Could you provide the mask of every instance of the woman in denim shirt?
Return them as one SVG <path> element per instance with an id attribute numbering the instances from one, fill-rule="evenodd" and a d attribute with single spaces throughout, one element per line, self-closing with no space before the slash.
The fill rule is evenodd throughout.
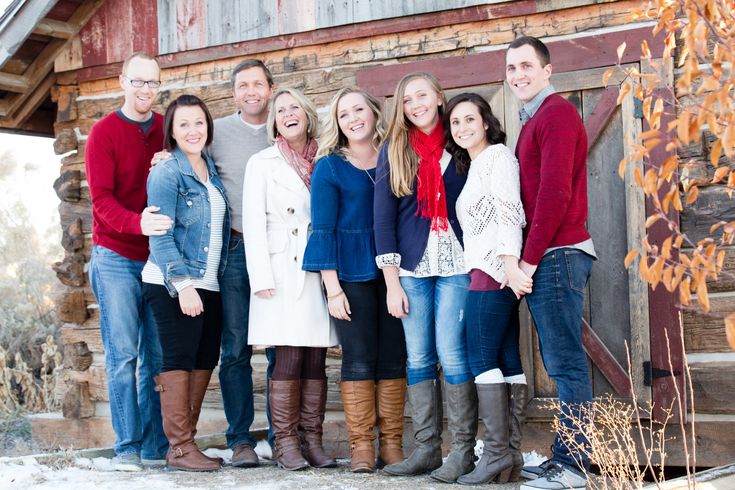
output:
<path id="1" fill-rule="evenodd" d="M 202 403 L 212 372 L 218 361 L 222 322 L 222 311 L 218 279 L 225 267 L 230 226 L 225 193 L 213 162 L 202 151 L 213 138 L 212 118 L 204 103 L 196 96 L 182 95 L 169 106 L 165 114 L 164 145 L 171 154 L 171 158 L 156 165 L 149 175 L 147 187 L 148 205 L 160 207 L 160 213 L 172 218 L 174 225 L 163 235 L 150 237 L 150 256 L 143 270 L 144 294 L 151 305 L 158 331 L 163 355 L 161 373 L 155 380 L 160 395 L 164 429 L 170 445 L 167 461 L 168 468 L 192 471 L 209 471 L 221 468 L 221 460 L 209 458 L 199 451 L 194 442 L 194 434 Z"/>
<path id="2" fill-rule="evenodd" d="M 325 129 L 319 143 L 318 161 L 312 179 L 311 211 L 313 228 L 305 253 L 303 270 L 320 271 L 327 291 L 330 314 L 335 318 L 343 354 L 341 375 L 342 400 L 349 434 L 351 453 L 351 471 L 356 472 L 373 472 L 376 467 L 373 426 L 378 425 L 381 463 L 390 464 L 402 461 L 403 414 L 406 388 L 405 371 L 405 341 L 400 320 L 389 315 L 385 301 L 386 285 L 375 264 L 375 248 L 373 234 L 373 199 L 378 145 L 386 132 L 378 101 L 364 91 L 354 88 L 346 88 L 339 91 L 331 102 Z"/>

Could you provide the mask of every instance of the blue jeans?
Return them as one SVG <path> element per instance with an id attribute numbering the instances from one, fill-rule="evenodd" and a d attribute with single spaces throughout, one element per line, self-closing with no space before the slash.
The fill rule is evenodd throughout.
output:
<path id="1" fill-rule="evenodd" d="M 153 377 L 159 374 L 162 355 L 156 327 L 150 307 L 143 299 L 141 274 L 144 263 L 128 259 L 105 247 L 95 245 L 92 251 L 89 272 L 91 286 L 99 305 L 101 334 L 105 353 L 105 359 L 112 424 L 116 434 L 115 453 L 119 455 L 134 453 L 146 459 L 164 458 L 169 444 L 163 431 L 159 395 L 154 390 Z"/>
<path id="2" fill-rule="evenodd" d="M 551 378 L 557 382 L 559 400 L 561 407 L 560 422 L 573 430 L 576 426 L 574 419 L 579 420 L 589 410 L 592 397 L 592 389 L 587 360 L 582 341 L 582 315 L 585 289 L 590 275 L 593 258 L 582 251 L 570 248 L 561 248 L 546 254 L 542 259 L 533 277 L 533 292 L 525 296 L 538 333 L 540 353 L 546 370 Z M 554 462 L 573 468 L 589 467 L 589 460 L 581 455 L 572 454 L 557 433 L 554 443 Z M 579 435 L 576 443 L 588 444 L 585 438 Z"/>
<path id="3" fill-rule="evenodd" d="M 440 362 L 446 382 L 450 384 L 461 384 L 473 378 L 469 368 L 466 348 L 465 311 L 466 298 L 470 281 L 469 275 L 462 274 L 446 277 L 428 277 L 424 278 L 400 277 L 401 284 L 408 298 L 409 312 L 408 316 L 402 320 L 407 350 L 407 369 L 408 385 L 412 385 L 423 381 L 437 379 L 437 363 Z"/>
<path id="4" fill-rule="evenodd" d="M 520 302 L 509 287 L 502 290 L 488 291 L 468 291 L 466 314 L 467 345 L 469 365 L 474 377 L 493 369 L 500 369 L 505 377 L 523 374 L 519 349 L 519 335 L 520 331 L 519 316 L 519 306 Z"/>
<path id="5" fill-rule="evenodd" d="M 242 236 L 230 236 L 227 262 L 223 275 L 220 279 L 220 289 L 223 311 L 223 326 L 221 344 L 221 359 L 219 375 L 225 413 L 229 424 L 226 433 L 227 445 L 232 449 L 241 444 L 248 444 L 255 447 L 256 442 L 249 432 L 254 419 L 253 385 L 251 360 L 253 347 L 248 344 L 248 324 L 250 289 Z"/>

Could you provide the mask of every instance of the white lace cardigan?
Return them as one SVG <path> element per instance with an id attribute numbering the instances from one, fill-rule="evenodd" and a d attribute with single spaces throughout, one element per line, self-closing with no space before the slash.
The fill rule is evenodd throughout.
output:
<path id="1" fill-rule="evenodd" d="M 522 229 L 526 224 L 520 193 L 519 165 L 513 153 L 504 144 L 494 144 L 483 150 L 471 164 L 466 183 L 456 203 L 457 215 L 463 231 L 465 265 L 468 272 L 473 269 L 479 269 L 491 276 L 495 280 L 501 283 L 505 276 L 503 263 L 499 256 L 506 255 L 520 257 L 522 242 Z"/>

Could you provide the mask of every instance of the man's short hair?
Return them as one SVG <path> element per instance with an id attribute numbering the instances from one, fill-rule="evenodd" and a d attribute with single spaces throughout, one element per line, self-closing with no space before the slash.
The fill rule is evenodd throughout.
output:
<path id="1" fill-rule="evenodd" d="M 525 45 L 528 45 L 532 47 L 536 53 L 542 67 L 548 65 L 550 62 L 550 54 L 548 49 L 544 43 L 535 37 L 527 36 L 522 36 L 511 42 L 508 49 L 514 49 L 519 48 Z"/>
<path id="2" fill-rule="evenodd" d="M 239 72 L 252 68 L 257 67 L 262 69 L 264 73 L 269 86 L 273 88 L 274 82 L 272 75 L 270 71 L 262 61 L 257 59 L 248 59 L 240 62 L 233 70 L 231 77 L 231 86 L 234 90 L 237 75 Z"/>
<path id="3" fill-rule="evenodd" d="M 153 61 L 157 63 L 157 60 L 151 55 L 145 52 L 135 52 L 126 58 L 123 63 L 122 70 L 122 74 L 125 75 L 130 62 L 134 59 L 139 58 L 137 59 L 149 60 Z"/>

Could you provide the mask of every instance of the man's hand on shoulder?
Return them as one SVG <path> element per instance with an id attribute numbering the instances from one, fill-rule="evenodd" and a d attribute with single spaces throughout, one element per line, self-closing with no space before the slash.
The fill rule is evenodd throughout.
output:
<path id="1" fill-rule="evenodd" d="M 140 223 L 142 234 L 148 236 L 153 236 L 164 235 L 173 223 L 171 218 L 165 215 L 155 214 L 161 209 L 156 206 L 148 206 L 142 211 Z"/>
<path id="2" fill-rule="evenodd" d="M 154 154 L 151 160 L 151 167 L 155 166 L 158 162 L 164 161 L 170 158 L 171 158 L 171 153 L 165 150 L 163 150 Z"/>

